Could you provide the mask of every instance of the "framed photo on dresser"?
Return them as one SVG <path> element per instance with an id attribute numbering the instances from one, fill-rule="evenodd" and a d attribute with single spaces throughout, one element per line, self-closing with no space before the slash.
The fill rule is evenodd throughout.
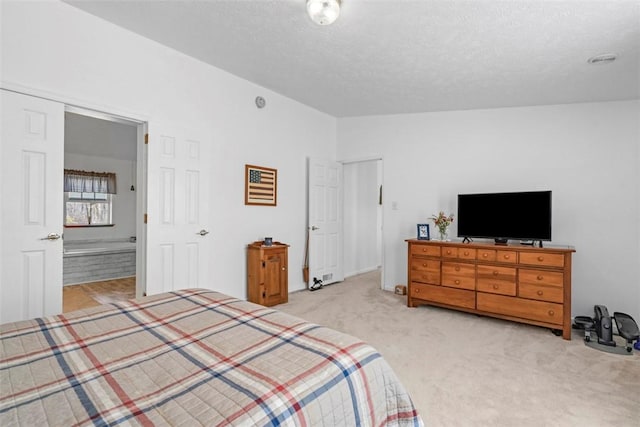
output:
<path id="1" fill-rule="evenodd" d="M 417 224 L 417 239 L 422 240 L 430 240 L 430 235 L 429 224 Z"/>

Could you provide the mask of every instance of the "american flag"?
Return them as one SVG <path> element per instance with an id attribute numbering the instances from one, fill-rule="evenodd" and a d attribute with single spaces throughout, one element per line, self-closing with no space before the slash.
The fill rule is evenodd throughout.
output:
<path id="1" fill-rule="evenodd" d="M 275 169 L 246 165 L 247 183 L 245 194 L 245 204 L 276 205 L 276 194 L 277 170 Z"/>

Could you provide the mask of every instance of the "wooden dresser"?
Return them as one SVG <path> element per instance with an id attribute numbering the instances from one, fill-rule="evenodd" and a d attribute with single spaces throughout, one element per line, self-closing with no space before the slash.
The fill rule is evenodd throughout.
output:
<path id="1" fill-rule="evenodd" d="M 561 330 L 564 339 L 571 340 L 571 262 L 574 249 L 569 247 L 554 247 L 542 248 L 520 245 L 498 245 L 490 243 L 462 243 L 408 239 L 408 307 L 415 307 L 423 303 L 438 306 Z"/>
<path id="2" fill-rule="evenodd" d="M 264 246 L 262 241 L 258 241 L 248 245 L 247 264 L 248 285 L 247 292 L 248 300 L 265 306 L 271 306 L 288 302 L 288 245 L 278 242 L 273 242 L 272 246 Z"/>

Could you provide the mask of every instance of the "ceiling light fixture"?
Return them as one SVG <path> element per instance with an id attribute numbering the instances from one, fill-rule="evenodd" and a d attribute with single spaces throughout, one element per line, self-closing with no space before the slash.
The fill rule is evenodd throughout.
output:
<path id="1" fill-rule="evenodd" d="M 340 0 L 307 0 L 307 11 L 311 19 L 316 23 L 320 25 L 330 25 L 337 19 L 340 13 Z"/>

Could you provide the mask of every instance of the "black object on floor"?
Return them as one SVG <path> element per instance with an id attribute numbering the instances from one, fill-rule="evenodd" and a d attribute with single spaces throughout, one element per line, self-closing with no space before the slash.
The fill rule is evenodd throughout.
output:
<path id="1" fill-rule="evenodd" d="M 309 290 L 311 291 L 315 291 L 320 289 L 323 287 L 323 283 L 322 280 L 319 279 L 314 277 L 313 280 L 313 284 L 309 286 Z"/>
<path id="2" fill-rule="evenodd" d="M 618 346 L 613 336 L 613 326 L 611 316 L 609 316 L 607 308 L 601 304 L 594 306 L 594 318 L 586 316 L 576 316 L 572 325 L 572 329 L 584 330 L 584 341 L 586 346 L 605 352 L 622 355 L 632 355 L 633 349 L 633 341 L 636 340 L 636 347 L 640 341 L 640 332 L 637 324 L 632 317 L 624 313 L 615 312 L 613 317 L 616 323 L 616 327 L 620 336 L 626 340 L 626 347 Z M 592 340 L 592 332 L 596 333 L 597 339 Z"/>
<path id="3" fill-rule="evenodd" d="M 614 317 L 618 331 L 619 335 L 623 337 L 626 341 L 626 348 L 627 352 L 632 352 L 633 348 L 632 345 L 634 340 L 636 341 L 640 340 L 640 331 L 637 324 L 633 318 L 629 315 L 624 313 L 618 312 L 614 312 Z"/>
<path id="4" fill-rule="evenodd" d="M 595 323 L 595 327 L 598 338 L 597 343 L 608 346 L 614 347 L 617 345 L 613 339 L 613 335 L 612 324 L 611 318 L 606 307 L 602 305 L 594 305 L 595 318 L 594 316 Z"/>
<path id="5" fill-rule="evenodd" d="M 585 316 L 577 316 L 574 318 L 574 322 L 572 326 L 573 329 L 577 329 L 584 330 L 584 338 L 585 342 L 591 341 L 591 332 L 595 331 L 595 323 L 592 317 Z"/>

